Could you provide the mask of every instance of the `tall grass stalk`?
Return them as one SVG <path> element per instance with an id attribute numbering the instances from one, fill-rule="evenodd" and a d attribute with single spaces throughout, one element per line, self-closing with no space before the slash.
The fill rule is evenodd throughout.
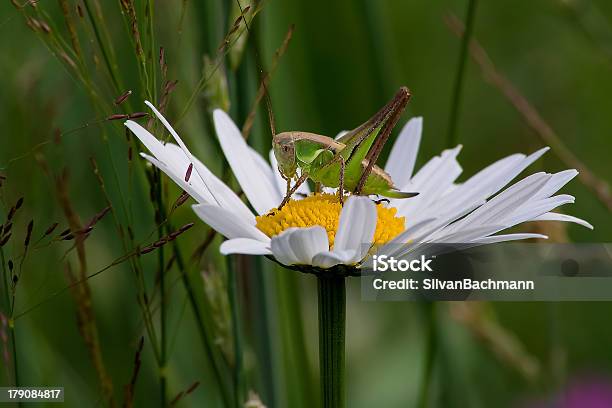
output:
<path id="1" fill-rule="evenodd" d="M 149 71 L 148 75 L 150 86 L 149 90 L 150 94 L 149 97 L 153 100 L 157 100 L 157 89 L 156 85 L 157 81 L 157 77 L 156 72 L 157 72 L 156 65 L 153 61 L 156 54 L 156 49 L 154 25 L 155 9 L 155 4 L 153 0 L 147 0 L 145 7 L 145 19 L 147 23 L 146 35 L 148 47 L 146 58 L 148 62 Z"/>
<path id="2" fill-rule="evenodd" d="M 465 71 L 468 55 L 469 44 L 473 30 L 477 5 L 477 0 L 467 0 L 466 9 L 466 30 L 461 43 L 451 100 L 451 104 L 449 117 L 447 139 L 447 147 L 452 148 L 458 144 L 458 126 L 465 76 Z M 423 373 L 418 403 L 419 408 L 427 408 L 429 405 L 429 398 L 435 360 L 438 353 L 438 339 L 436 311 L 436 303 L 426 301 L 421 304 L 422 315 L 425 325 L 425 347 Z"/>
<path id="3" fill-rule="evenodd" d="M 210 54 L 215 56 L 209 69 L 203 71 L 194 89 L 180 114 L 175 121 L 177 125 L 182 121 L 194 104 L 202 92 L 209 81 L 214 75 L 217 70 L 223 68 L 225 62 L 225 58 L 231 49 L 246 32 L 246 25 L 244 21 L 251 22 L 258 10 L 249 10 L 249 16 L 241 18 L 236 20 L 238 28 L 234 31 L 230 30 L 222 42 L 222 45 L 216 48 L 209 48 L 215 52 Z"/>
<path id="4" fill-rule="evenodd" d="M 165 287 L 162 291 L 161 335 L 162 339 L 161 344 L 158 340 L 152 320 L 152 316 L 147 299 L 147 291 L 140 257 L 136 257 L 130 263 L 135 273 L 138 291 L 138 303 L 141 307 L 145 327 L 150 338 L 156 360 L 160 368 L 162 394 L 165 394 L 165 377 L 164 368 L 166 364 L 166 310 Z M 111 80 L 113 91 L 118 94 L 121 89 L 121 82 L 112 41 L 105 23 L 102 9 L 97 0 L 86 0 L 84 4 L 86 12 L 96 43 L 102 54 L 105 66 Z M 128 224 L 127 238 L 112 205 L 116 225 L 125 251 L 130 251 L 134 249 L 134 237 L 130 225 L 132 225 L 132 213 L 126 208 L 125 199 L 121 191 L 121 185 L 114 159 L 105 129 L 102 129 L 101 135 L 108 157 L 116 186 L 119 192 L 121 205 Z M 89 92 L 93 107 L 100 112 L 103 117 L 116 109 L 101 97 L 87 72 L 86 64 L 79 64 L 79 66 L 71 66 L 67 68 L 73 68 L 78 78 Z M 55 55 L 64 55 L 64 50 L 69 49 L 62 41 L 60 37 L 52 34 L 44 38 Z M 148 81 L 146 76 L 141 75 L 142 87 L 150 96 L 152 93 L 151 89 L 155 89 L 156 85 Z M 144 67 L 144 59 L 141 49 L 139 55 L 140 68 Z M 160 269 L 163 270 L 163 250 L 160 250 Z M 161 195 L 157 195 L 158 208 L 162 208 Z M 96 173 L 100 184 L 104 184 L 101 174 Z M 74 52 L 78 54 L 75 44 L 76 40 L 72 39 Z M 136 150 L 138 147 L 132 138 L 132 149 Z M 152 32 L 150 38 L 150 46 L 154 48 Z M 98 359 L 94 357 L 94 365 L 99 367 Z M 110 204 L 105 188 L 103 190 L 109 204 Z M 36 13 L 45 15 L 43 11 L 36 11 Z M 140 160 L 140 169 L 145 169 Z M 129 102 L 125 102 L 127 106 L 129 110 Z M 158 181 L 157 185 L 162 186 Z M 129 245 L 125 240 L 129 240 Z"/>
<path id="5" fill-rule="evenodd" d="M 257 367 L 257 379 L 260 383 L 263 400 L 268 408 L 273 408 L 279 406 L 279 400 L 275 370 L 278 366 L 278 355 L 273 350 L 273 336 L 271 332 L 272 328 L 276 323 L 276 314 L 271 314 L 271 309 L 276 309 L 276 304 L 272 307 L 267 306 L 274 303 L 267 297 L 271 296 L 269 285 L 272 280 L 268 279 L 268 274 L 274 273 L 274 269 L 260 258 L 256 258 L 250 265 L 254 268 L 245 277 L 244 291 L 245 313 L 250 313 L 247 321 L 243 315 L 241 320 L 252 322 L 250 326 L 253 342 L 255 346 Z M 252 106 L 257 104 L 257 97 L 251 79 L 260 77 L 254 55 L 245 52 L 236 68 L 236 72 L 229 75 L 230 79 L 235 77 L 235 85 L 229 89 L 234 91 L 233 106 L 236 110 L 236 116 L 240 122 L 246 123 L 250 118 Z M 261 130 L 253 133 L 250 143 L 254 147 L 269 146 L 269 141 L 264 131 Z M 250 31 L 249 44 L 246 46 L 252 50 L 256 47 L 256 38 L 252 34 L 257 31 Z M 244 399 L 248 396 L 243 394 Z M 227 66 L 232 67 L 231 63 Z"/>
<path id="6" fill-rule="evenodd" d="M 187 293 L 189 302 L 195 317 L 196 326 L 202 340 L 203 345 L 208 358 L 211 363 L 216 381 L 220 391 L 221 397 L 224 402 L 224 406 L 228 407 L 232 406 L 232 397 L 230 381 L 226 374 L 229 370 L 228 362 L 224 360 L 217 345 L 215 343 L 213 332 L 212 316 L 201 311 L 194 286 L 189 275 L 189 270 L 176 240 L 172 241 L 172 252 L 184 287 Z M 168 219 L 162 224 L 162 229 L 165 228 L 166 234 L 170 234 L 174 229 L 172 224 Z M 160 209 L 161 213 L 165 215 L 166 211 L 162 200 Z M 167 300 L 163 295 L 163 290 L 161 300 L 162 304 Z"/>
<path id="7" fill-rule="evenodd" d="M 137 252 L 133 227 L 134 221 L 131 198 L 133 171 L 137 168 L 140 175 L 152 173 L 139 159 L 135 165 L 128 159 L 129 196 L 127 207 L 117 162 L 109 141 L 108 129 L 105 125 L 100 133 L 114 186 L 120 196 L 118 206 L 113 204 L 105 185 L 103 174 L 96 168 L 94 172 L 106 201 L 111 208 L 114 224 L 125 252 L 138 254 L 127 258 L 134 273 L 143 322 L 159 369 L 161 405 L 165 405 L 168 401 L 166 370 L 168 359 L 168 287 L 164 267 L 164 261 L 170 251 L 176 260 L 176 269 L 180 275 L 196 320 L 196 326 L 209 359 L 225 406 L 229 406 L 244 402 L 246 393 L 244 374 L 237 378 L 215 343 L 211 317 L 203 312 L 188 267 L 184 261 L 178 244 L 174 242 L 171 249 L 158 249 L 161 300 L 159 326 L 150 305 L 150 296 L 141 259 Z M 66 2 L 60 3 L 69 35 L 67 42 L 63 39 L 60 30 L 52 30 L 50 34 L 39 33 L 46 45 L 68 71 L 85 89 L 93 107 L 102 118 L 121 110 L 132 112 L 130 100 L 119 106 L 115 106 L 105 96 L 109 90 L 116 95 L 124 92 L 122 74 L 126 67 L 119 67 L 113 44 L 117 44 L 116 39 L 111 37 L 99 0 L 84 0 L 84 32 L 76 30 L 71 13 L 66 7 Z M 124 16 L 128 27 L 127 33 L 136 53 L 136 65 L 140 89 L 130 86 L 137 95 L 145 95 L 155 102 L 157 93 L 156 65 L 151 61 L 155 49 L 153 0 L 136 3 L 144 6 L 138 14 L 133 9 L 133 0 L 121 0 L 115 7 L 132 7 Z M 224 59 L 232 47 L 246 31 L 246 24 L 238 20 L 239 29 L 226 36 L 223 49 L 217 50 L 216 46 L 226 30 L 221 19 L 212 27 L 206 26 L 202 30 L 216 56 L 213 71 L 223 66 Z M 153 207 L 156 213 L 156 222 L 160 238 L 164 227 L 168 233 L 173 230 L 170 222 L 165 218 L 163 184 L 158 174 L 149 179 L 149 187 L 155 192 Z M 103 76 L 97 76 L 86 63 L 88 52 L 96 54 L 100 51 Z M 243 117 L 248 111 L 246 84 L 235 87 L 237 80 L 234 84 L 235 100 L 239 97 L 243 103 Z M 195 101 L 199 96 L 211 72 L 204 73 L 190 100 Z M 232 375 L 243 382 L 239 387 L 243 395 L 234 399 L 232 393 Z M 42 6 L 22 13 L 38 13 L 52 23 L 52 18 L 46 14 Z M 141 149 L 135 139 L 127 139 L 128 146 L 134 153 Z M 301 326 L 299 309 L 289 320 L 291 324 Z M 144 27 L 142 39 L 136 17 L 144 16 Z M 268 355 L 272 354 L 269 337 L 262 340 Z M 300 358 L 305 361 L 303 338 L 299 337 Z M 209 1 L 208 5 L 220 11 L 220 1 Z M 252 7 L 246 20 L 251 21 L 258 10 Z M 257 332 L 261 333 L 270 328 L 266 320 Z M 271 394 L 278 395 L 271 381 L 267 387 Z M 258 300 L 263 306 L 268 301 L 261 295 Z M 80 270 L 85 271 L 86 264 L 80 262 Z M 81 43 L 78 35 L 88 34 Z M 249 77 L 245 76 L 240 81 L 248 81 Z M 297 336 L 291 336 L 291 341 L 295 342 Z M 310 373 L 306 367 L 301 373 Z M 301 361 L 302 368 L 308 364 Z M 113 32 L 113 37 L 120 35 Z M 189 109 L 189 102 L 184 112 Z"/>
<path id="8" fill-rule="evenodd" d="M 216 382 L 220 390 L 221 397 L 226 408 L 232 406 L 231 385 L 226 374 L 228 370 L 227 362 L 222 357 L 212 335 L 212 327 L 211 316 L 201 312 L 197 299 L 194 285 L 191 280 L 190 276 L 182 255 L 178 248 L 176 241 L 173 241 L 173 250 L 176 257 L 176 262 L 182 278 L 183 285 L 187 293 L 190 304 L 195 317 L 196 326 L 200 336 L 207 356 L 212 366 Z M 166 223 L 168 230 L 172 229 L 170 225 Z"/>
<path id="9" fill-rule="evenodd" d="M 279 406 L 279 394 L 277 388 L 278 384 L 276 380 L 279 359 L 279 353 L 272 351 L 279 348 L 274 346 L 275 338 L 272 331 L 277 324 L 277 314 L 272 312 L 276 307 L 270 285 L 273 280 L 274 268 L 260 257 L 256 257 L 252 274 L 252 281 L 250 286 L 253 290 L 251 294 L 252 298 L 251 321 L 253 321 L 255 342 L 257 354 L 257 362 L 259 377 L 262 383 L 262 397 L 267 407 L 272 408 Z"/>
<path id="10" fill-rule="evenodd" d="M 113 382 L 106 368 L 99 338 L 98 329 L 92 302 L 91 289 L 88 282 L 88 266 L 84 241 L 85 235 L 76 233 L 83 230 L 83 226 L 78 215 L 75 211 L 68 192 L 68 179 L 66 174 L 57 177 L 56 186 L 58 200 L 66 218 L 71 231 L 75 234 L 75 242 L 79 267 L 78 279 L 71 274 L 69 261 L 66 265 L 67 274 L 71 283 L 81 282 L 71 288 L 77 306 L 78 328 L 88 349 L 92 362 L 102 389 L 102 393 L 109 407 L 116 407 L 113 391 Z"/>
<path id="11" fill-rule="evenodd" d="M 246 398 L 246 390 L 245 375 L 243 361 L 243 337 L 241 325 L 241 317 L 238 292 L 238 275 L 234 256 L 227 256 L 227 287 L 231 316 L 231 321 L 233 340 L 234 361 L 233 372 L 233 381 L 235 404 L 235 408 L 242 408 Z"/>
<path id="12" fill-rule="evenodd" d="M 166 279 L 165 263 L 164 258 L 164 250 L 163 246 L 157 250 L 158 254 L 158 266 L 160 273 L 159 281 L 160 289 L 160 334 L 161 338 L 160 347 L 159 375 L 160 379 L 160 402 L 162 407 L 165 407 L 167 402 L 167 380 L 166 376 L 167 368 L 167 310 L 166 287 L 165 283 Z M 164 217 L 164 209 L 162 193 L 162 186 L 161 173 L 158 169 L 154 171 L 155 195 L 157 206 L 155 220 L 156 224 L 160 225 Z M 159 228 L 158 233 L 158 239 L 162 239 L 164 235 L 163 228 Z"/>
<path id="13" fill-rule="evenodd" d="M 112 41 L 102 14 L 101 7 L 97 0 L 83 0 L 84 5 L 96 39 L 96 41 L 101 51 L 104 61 L 112 82 L 116 94 L 120 94 L 123 87 L 119 79 L 118 70 L 118 66 L 114 50 Z"/>
<path id="14" fill-rule="evenodd" d="M 549 123 L 544 119 L 540 113 L 510 80 L 498 70 L 494 62 L 476 38 L 472 38 L 469 50 L 472 58 L 479 66 L 484 79 L 497 89 L 513 106 L 544 144 L 549 146 L 561 161 L 570 168 L 578 170 L 577 179 L 585 185 L 608 210 L 612 211 L 612 191 L 608 182 L 603 178 L 594 173 L 574 152 L 555 131 Z M 465 37 L 466 30 L 460 20 L 455 15 L 450 15 L 446 23 L 456 35 Z"/>
<path id="15" fill-rule="evenodd" d="M 16 340 L 15 327 L 13 317 L 14 309 L 13 311 L 9 303 L 10 296 L 9 289 L 9 282 L 12 282 L 11 277 L 6 267 L 6 261 L 3 248 L 0 247 L 0 261 L 2 262 L 3 276 L 3 285 L 5 289 L 5 299 L 7 303 L 7 309 L 10 308 L 9 312 L 10 314 L 8 318 L 8 325 L 11 332 L 11 343 L 13 364 L 14 386 L 19 387 L 20 383 L 19 378 L 19 374 L 17 354 L 17 345 Z"/>
<path id="16" fill-rule="evenodd" d="M 13 364 L 14 380 L 14 386 L 19 388 L 20 384 L 20 380 L 19 373 L 17 346 L 15 328 L 14 323 L 12 320 L 9 324 L 11 333 L 12 349 Z M 18 406 L 23 405 L 19 401 Z"/>
<path id="17" fill-rule="evenodd" d="M 458 131 L 457 129 L 459 117 L 466 63 L 468 55 L 468 48 L 473 30 L 477 4 L 477 0 L 467 0 L 466 21 L 465 33 L 462 38 L 460 52 L 458 60 L 451 102 L 451 106 L 448 126 L 447 147 L 451 148 L 458 144 Z"/>
<path id="18" fill-rule="evenodd" d="M 369 51 L 373 54 L 371 60 L 375 74 L 375 81 L 378 94 L 386 94 L 391 93 L 396 90 L 397 82 L 402 79 L 400 74 L 401 70 L 398 61 L 400 60 L 396 54 L 396 45 L 393 37 L 390 33 L 390 29 L 389 22 L 391 18 L 388 10 L 389 4 L 382 2 L 374 2 L 367 0 L 360 0 L 363 12 L 363 24 L 366 29 L 368 34 L 368 40 Z"/>
<path id="19" fill-rule="evenodd" d="M 315 384 L 308 358 L 308 353 L 306 347 L 306 341 L 308 337 L 304 330 L 301 302 L 302 294 L 298 276 L 293 273 L 289 273 L 283 268 L 277 266 L 273 272 L 275 276 L 277 329 L 280 333 L 282 360 L 280 361 L 277 390 L 281 400 L 280 407 L 289 404 L 297 408 L 304 408 L 317 406 L 317 400 L 318 390 Z"/>
<path id="20" fill-rule="evenodd" d="M 109 76 L 117 89 L 120 83 L 115 56 L 109 34 L 105 26 L 101 24 L 103 30 L 98 30 L 99 21 L 104 22 L 101 8 L 98 2 L 94 0 L 93 6 L 86 2 L 86 7 L 89 20 L 93 28 L 93 33 L 102 52 Z M 103 117 L 108 115 L 112 110 L 106 101 L 100 97 L 101 94 L 88 73 L 86 65 L 82 62 L 78 67 L 67 67 L 70 73 L 70 68 L 75 68 L 75 74 L 87 91 L 95 110 Z M 146 325 L 148 333 L 151 338 L 157 360 L 159 361 L 159 353 L 156 348 L 157 344 L 155 333 L 151 321 L 151 314 L 146 303 L 142 301 L 146 294 L 140 258 L 132 259 L 130 263 L 139 283 L 139 304 L 143 311 L 143 319 Z M 126 253 L 134 249 L 134 238 L 128 226 L 128 234 L 129 246 L 126 240 L 126 235 L 105 188 L 103 179 L 95 165 L 94 171 L 104 194 L 108 205 L 111 207 L 117 230 Z M 129 225 L 131 221 L 131 213 L 127 211 L 124 197 L 121 191 L 117 168 L 109 143 L 106 129 L 102 128 L 101 136 L 111 167 L 115 183 L 120 195 L 121 206 Z M 68 47 L 63 42 L 59 36 L 52 35 L 47 38 L 43 37 L 47 45 L 56 56 L 61 56 Z M 48 17 L 43 11 L 37 10 L 36 14 Z M 131 104 L 127 100 L 126 105 L 129 110 Z M 79 54 L 78 48 L 74 53 Z"/>

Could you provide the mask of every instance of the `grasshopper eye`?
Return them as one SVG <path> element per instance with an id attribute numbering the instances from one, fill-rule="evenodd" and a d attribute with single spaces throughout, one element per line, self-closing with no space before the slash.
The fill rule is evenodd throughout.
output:
<path id="1" fill-rule="evenodd" d="M 284 177 L 291 178 L 295 175 L 296 169 L 295 145 L 293 141 L 280 141 L 273 144 L 274 153 L 278 163 L 279 170 Z"/>

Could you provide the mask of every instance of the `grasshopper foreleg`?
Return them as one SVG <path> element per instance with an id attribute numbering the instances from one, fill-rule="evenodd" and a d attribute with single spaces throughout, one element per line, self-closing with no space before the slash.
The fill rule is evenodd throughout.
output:
<path id="1" fill-rule="evenodd" d="M 287 177 L 286 177 L 281 174 L 281 176 L 285 179 L 286 183 L 286 196 L 284 197 L 288 197 L 290 196 L 291 186 L 291 178 Z"/>
<path id="2" fill-rule="evenodd" d="M 283 206 L 288 203 L 291 197 L 297 190 L 308 178 L 308 173 L 304 172 L 303 172 L 293 186 L 294 187 L 290 187 L 290 179 L 287 179 L 287 186 L 288 188 L 287 193 L 280 205 L 279 204 L 278 210 L 282 209 Z"/>

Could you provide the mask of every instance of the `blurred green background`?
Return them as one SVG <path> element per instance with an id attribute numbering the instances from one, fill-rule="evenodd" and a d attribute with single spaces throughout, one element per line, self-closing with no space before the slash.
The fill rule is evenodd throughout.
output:
<path id="1" fill-rule="evenodd" d="M 210 110 L 222 102 L 213 91 L 227 78 L 231 117 L 241 124 L 251 108 L 259 82 L 257 59 L 268 68 L 291 23 L 296 28 L 269 86 L 278 130 L 307 130 L 330 135 L 358 125 L 385 103 L 399 86 L 407 85 L 414 94 L 401 124 L 414 115 L 425 117 L 418 166 L 448 146 L 449 120 L 461 42 L 444 24 L 444 16 L 452 12 L 465 19 L 466 1 L 337 0 L 263 1 L 242 53 L 236 44 L 225 57 L 217 48 L 237 17 L 234 0 L 134 1 L 144 52 L 142 67 L 133 49 L 131 27 L 122 17 L 121 2 L 41 0 L 35 6 L 0 3 L 0 130 L 0 174 L 6 176 L 1 189 L 2 221 L 20 196 L 25 202 L 14 218 L 12 239 L 2 248 L 5 268 L 11 258 L 20 274 L 16 288 L 14 322 L 20 385 L 65 386 L 67 406 L 111 406 L 77 324 L 79 304 L 67 290 L 66 263 L 77 273 L 79 265 L 72 241 L 41 241 L 23 257 L 23 241 L 29 220 L 34 219 L 33 242 L 54 222 L 59 222 L 55 236 L 69 226 L 59 200 L 55 180 L 66 170 L 70 202 L 83 224 L 111 202 L 125 233 L 129 224 L 135 237 L 127 246 L 156 240 L 156 222 L 145 169 L 133 148 L 133 161 L 128 160 L 129 145 L 120 121 L 100 121 L 112 113 L 146 111 L 143 100 L 151 97 L 159 105 L 163 85 L 158 66 L 158 47 L 164 46 L 169 80 L 179 80 L 169 100 L 166 117 L 177 122 L 202 75 L 204 54 L 222 64 L 214 78 L 195 94 L 195 102 L 176 127 L 193 152 L 220 176 L 230 177 L 211 128 Z M 610 303 L 485 303 L 467 311 L 456 305 L 440 304 L 435 308 L 438 345 L 430 392 L 430 407 L 522 407 L 525 401 L 551 396 L 585 373 L 612 379 Z M 605 0 L 478 1 L 473 31 L 498 68 L 522 92 L 567 145 L 599 178 L 611 183 L 612 119 L 612 3 Z M 256 391 L 268 407 L 310 407 L 318 405 L 316 286 L 313 278 L 277 268 L 269 260 L 243 257 L 237 260 L 247 388 Z M 168 402 L 199 380 L 199 386 L 176 406 L 223 406 L 223 399 L 197 323 L 196 308 L 208 323 L 214 348 L 231 350 L 225 293 L 225 261 L 218 253 L 218 236 L 198 261 L 188 259 L 210 232 L 185 204 L 171 214 L 173 227 L 196 221 L 196 226 L 176 240 L 187 266 L 170 268 L 166 277 L 167 391 Z M 420 306 L 413 303 L 361 303 L 358 281 L 350 281 L 347 328 L 348 406 L 414 407 L 422 387 L 427 325 Z M 155 331 L 159 336 L 159 258 L 153 253 L 139 257 L 140 276 L 128 260 L 88 280 L 100 347 L 116 405 L 122 405 L 140 338 L 144 336 L 141 368 L 135 386 L 135 406 L 160 406 L 159 368 L 152 350 L 156 342 L 143 327 L 140 281 L 146 286 Z M 516 152 L 531 153 L 544 144 L 500 92 L 485 81 L 479 67 L 467 59 L 457 126 L 458 141 L 465 146 L 458 158 L 464 169 L 461 181 L 492 161 Z M 563 190 L 578 200 L 563 210 L 595 224 L 594 232 L 571 224 L 558 233 L 576 242 L 611 242 L 610 211 L 577 179 Z M 111 215 L 107 215 L 85 240 L 87 272 L 94 273 L 127 253 Z M 262 103 L 249 142 L 267 157 L 271 137 Z M 4 324 L 2 346 L 7 354 L 1 361 L 0 385 L 14 384 L 11 329 Z M 114 50 L 115 71 L 121 86 L 115 87 L 86 9 L 90 7 L 104 48 Z M 82 66 L 70 51 L 71 39 L 61 6 L 66 5 L 80 41 Z M 552 151 L 527 170 L 553 172 L 567 168 Z M 168 209 L 181 193 L 163 176 L 163 189 Z M 25 15 L 47 23 L 51 31 L 29 29 Z M 103 193 L 89 162 L 95 158 L 109 195 Z M 114 106 L 112 100 L 127 89 L 135 91 L 124 105 Z M 2 293 L 1 312 L 9 318 L 12 296 Z M 71 64 L 79 65 L 94 85 L 86 86 Z M 156 83 L 144 81 L 143 71 L 156 74 Z M 186 291 L 182 274 L 188 275 L 192 292 Z M 165 263 L 173 255 L 165 249 Z"/>

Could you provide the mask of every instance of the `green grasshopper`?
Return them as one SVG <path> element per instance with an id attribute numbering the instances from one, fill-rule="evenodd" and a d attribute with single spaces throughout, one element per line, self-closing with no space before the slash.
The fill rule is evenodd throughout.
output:
<path id="1" fill-rule="evenodd" d="M 401 87 L 392 100 L 385 105 L 370 119 L 358 127 L 337 139 L 308 132 L 293 131 L 276 134 L 273 127 L 273 150 L 277 161 L 280 174 L 287 183 L 286 195 L 278 208 L 282 208 L 301 184 L 309 178 L 317 184 L 337 189 L 342 204 L 345 190 L 357 195 L 378 195 L 390 198 L 407 198 L 415 196 L 419 193 L 404 192 L 398 191 L 390 177 L 382 168 L 376 166 L 376 162 L 393 129 L 397 123 L 411 96 L 407 87 Z M 296 181 L 292 188 L 291 181 L 295 179 Z"/>

